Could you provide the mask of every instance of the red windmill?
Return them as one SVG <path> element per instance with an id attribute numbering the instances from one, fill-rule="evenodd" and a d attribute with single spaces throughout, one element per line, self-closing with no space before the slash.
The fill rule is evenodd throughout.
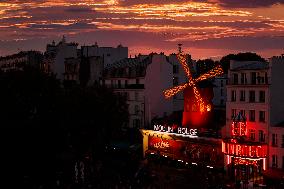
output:
<path id="1" fill-rule="evenodd" d="M 169 98 L 175 95 L 180 91 L 184 90 L 184 108 L 182 125 L 187 126 L 191 125 L 198 126 L 206 119 L 206 117 L 211 110 L 211 103 L 207 94 L 206 98 L 206 91 L 202 96 L 196 85 L 198 82 L 220 75 L 224 73 L 222 67 L 219 65 L 214 68 L 206 73 L 201 75 L 194 79 L 187 64 L 186 55 L 182 53 L 179 43 L 179 53 L 176 55 L 183 68 L 188 78 L 188 82 L 182 84 L 178 86 L 176 86 L 171 89 L 166 90 L 163 92 L 165 97 Z"/>

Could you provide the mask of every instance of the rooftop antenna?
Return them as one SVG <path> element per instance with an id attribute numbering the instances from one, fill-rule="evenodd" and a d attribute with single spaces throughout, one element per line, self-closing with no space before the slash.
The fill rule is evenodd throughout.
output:
<path id="1" fill-rule="evenodd" d="M 180 44 L 182 43 L 178 44 L 178 52 L 181 53 L 182 53 L 182 44 Z"/>

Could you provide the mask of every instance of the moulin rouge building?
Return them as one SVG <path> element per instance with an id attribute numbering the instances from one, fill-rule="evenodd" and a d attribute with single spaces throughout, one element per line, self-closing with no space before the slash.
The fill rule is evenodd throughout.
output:
<path id="1" fill-rule="evenodd" d="M 189 66 L 186 62 L 186 56 L 182 53 L 180 48 L 180 52 L 176 55 L 183 68 L 188 80 L 187 82 L 163 91 L 165 98 L 167 99 L 172 97 L 181 91 L 184 91 L 184 108 L 180 125 L 171 122 L 171 121 L 153 125 L 153 130 L 141 130 L 143 137 L 143 152 L 145 157 L 148 154 L 156 154 L 179 161 L 185 164 L 190 164 L 208 167 L 211 168 L 223 168 L 223 155 L 221 149 L 222 139 L 217 137 L 202 137 L 201 132 L 204 126 L 208 125 L 212 119 L 212 108 L 213 88 L 212 86 L 202 87 L 204 85 L 204 81 L 215 76 L 223 74 L 223 69 L 219 66 L 217 66 L 208 72 L 198 77 L 194 77 L 191 72 Z"/>
<path id="2" fill-rule="evenodd" d="M 226 111 L 226 123 L 222 130 L 222 139 L 201 136 L 202 127 L 212 120 L 212 103 L 213 93 L 212 88 L 201 89 L 197 83 L 202 80 L 219 75 L 222 71 L 216 68 L 198 78 L 192 78 L 186 67 L 183 63 L 182 56 L 178 57 L 189 79 L 188 83 L 173 88 L 164 92 L 165 97 L 168 98 L 180 91 L 184 89 L 184 110 L 181 125 L 155 125 L 153 130 L 142 130 L 143 138 L 143 149 L 144 155 L 151 153 L 158 154 L 190 164 L 198 164 L 216 168 L 219 167 L 224 167 L 230 177 L 237 181 L 255 182 L 261 180 L 265 176 L 276 178 L 281 180 L 284 168 L 284 110 L 284 87 L 280 87 L 284 82 L 284 78 L 282 74 L 284 70 L 284 56 L 276 57 L 271 58 L 269 63 L 261 62 L 231 62 L 228 77 Z"/>

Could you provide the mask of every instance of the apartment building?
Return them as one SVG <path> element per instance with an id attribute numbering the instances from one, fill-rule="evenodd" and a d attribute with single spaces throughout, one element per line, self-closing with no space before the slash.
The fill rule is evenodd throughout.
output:
<path id="1" fill-rule="evenodd" d="M 128 58 L 128 47 L 123 47 L 122 45 L 118 45 L 116 48 L 112 47 L 99 47 L 97 43 L 95 45 L 87 46 L 82 46 L 78 50 L 78 43 L 72 42 L 67 42 L 64 36 L 57 44 L 53 41 L 51 44 L 47 44 L 45 53 L 44 54 L 44 59 L 41 65 L 41 70 L 47 73 L 51 73 L 56 74 L 57 78 L 61 80 L 73 80 L 77 82 L 84 82 L 84 84 L 90 85 L 96 82 L 98 82 L 102 75 L 102 70 L 104 66 L 108 66 L 115 62 L 123 59 Z"/>
<path id="2" fill-rule="evenodd" d="M 13 70 L 21 70 L 25 65 L 29 65 L 35 67 L 39 67 L 40 63 L 42 60 L 43 56 L 40 52 L 36 51 L 21 51 L 19 53 L 3 57 L 0 57 L 0 70 L 4 72 L 10 71 Z"/>
<path id="3" fill-rule="evenodd" d="M 284 117 L 284 103 L 283 99 L 284 93 L 284 88 L 280 86 L 284 83 L 284 78 L 282 74 L 284 70 L 284 56 L 270 58 L 270 62 L 242 61 L 244 62 L 230 61 L 230 68 L 228 72 L 227 99 L 226 106 L 226 125 L 223 129 L 224 147 L 223 151 L 225 152 L 226 160 L 225 165 L 235 164 L 235 167 L 247 166 L 249 171 L 247 173 L 251 178 L 251 174 L 261 175 L 272 168 L 283 168 L 284 158 L 282 143 L 284 143 L 284 129 L 283 125 Z M 235 119 L 242 117 L 242 119 Z"/>
<path id="4" fill-rule="evenodd" d="M 131 128 L 141 128 L 150 127 L 152 118 L 160 118 L 169 115 L 174 111 L 183 110 L 183 95 L 179 94 L 170 99 L 166 99 L 163 95 L 163 91 L 181 83 L 186 81 L 185 75 L 177 59 L 175 53 L 167 56 L 162 53 L 158 54 L 153 53 L 149 55 L 140 55 L 134 58 L 127 58 L 105 67 L 103 77 L 102 84 L 106 86 L 114 89 L 115 93 L 126 96 L 130 118 L 127 126 Z M 189 54 L 188 56 L 188 61 L 191 61 Z"/>

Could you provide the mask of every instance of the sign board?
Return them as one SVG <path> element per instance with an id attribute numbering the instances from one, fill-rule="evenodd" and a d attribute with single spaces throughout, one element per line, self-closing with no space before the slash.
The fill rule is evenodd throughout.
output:
<path id="1" fill-rule="evenodd" d="M 184 127 L 174 127 L 159 125 L 154 125 L 154 131 L 164 132 L 178 135 L 181 135 L 189 137 L 198 137 L 197 133 L 198 133 L 197 129 L 192 129 Z"/>

